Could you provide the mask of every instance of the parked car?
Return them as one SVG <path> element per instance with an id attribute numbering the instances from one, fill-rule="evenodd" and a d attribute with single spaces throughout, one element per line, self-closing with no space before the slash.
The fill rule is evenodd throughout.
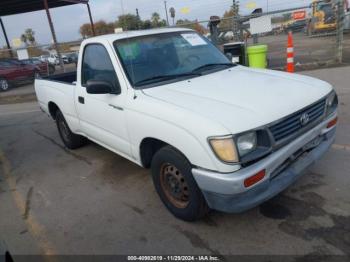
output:
<path id="1" fill-rule="evenodd" d="M 13 85 L 19 84 L 28 81 L 33 81 L 37 77 L 39 77 L 41 73 L 41 69 L 37 65 L 25 63 L 15 59 L 0 59 L 0 91 L 5 91 L 9 89 Z"/>
<path id="2" fill-rule="evenodd" d="M 49 55 L 42 55 L 38 58 L 43 62 L 48 62 Z"/>
<path id="3" fill-rule="evenodd" d="M 72 63 L 77 64 L 78 60 L 78 54 L 76 53 L 68 53 L 67 55 L 66 53 L 67 60 L 68 58 L 68 63 Z"/>
<path id="4" fill-rule="evenodd" d="M 40 70 L 40 75 L 42 76 L 50 74 L 53 74 L 55 70 L 55 67 L 51 65 L 47 62 L 43 62 L 37 58 L 28 58 L 30 59 L 21 60 L 21 62 L 27 64 L 36 65 Z"/>
<path id="5" fill-rule="evenodd" d="M 46 79 L 36 79 L 35 89 L 40 107 L 55 120 L 62 140 L 67 148 L 75 149 L 85 145 L 86 137 L 145 168 L 151 168 L 154 185 L 159 196 L 168 210 L 178 218 L 189 221 L 201 218 L 211 209 L 234 213 L 241 212 L 256 206 L 281 192 L 299 178 L 303 171 L 323 155 L 334 141 L 337 118 L 337 96 L 330 84 L 311 77 L 270 70 L 253 69 L 234 64 L 209 41 L 192 30 L 179 28 L 166 28 L 101 36 L 84 40 L 81 45 L 77 72 L 52 76 Z"/>
<path id="6" fill-rule="evenodd" d="M 55 65 L 59 65 L 59 59 L 57 55 L 55 54 L 50 54 L 47 60 L 48 60 L 49 63 Z"/>
<path id="7" fill-rule="evenodd" d="M 69 58 L 65 55 L 60 56 L 62 57 L 62 60 L 64 64 L 69 64 L 70 63 Z"/>

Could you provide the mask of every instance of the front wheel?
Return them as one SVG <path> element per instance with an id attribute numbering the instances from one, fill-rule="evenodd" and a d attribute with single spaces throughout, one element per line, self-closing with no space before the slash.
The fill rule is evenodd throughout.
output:
<path id="1" fill-rule="evenodd" d="M 192 169 L 191 165 L 185 157 L 177 150 L 170 146 L 165 146 L 158 151 L 153 157 L 151 167 L 153 180 L 156 190 L 162 201 L 169 211 L 176 217 L 186 221 L 194 221 L 203 217 L 208 213 L 209 209 L 200 189 L 193 177 L 191 170 Z"/>
<path id="2" fill-rule="evenodd" d="M 9 84 L 7 80 L 6 79 L 0 78 L 0 91 L 7 91 L 9 88 Z"/>
<path id="3" fill-rule="evenodd" d="M 76 149 L 86 144 L 87 140 L 85 137 L 75 134 L 71 131 L 61 111 L 57 109 L 56 118 L 56 122 L 59 133 L 62 140 L 65 146 L 70 149 Z"/>

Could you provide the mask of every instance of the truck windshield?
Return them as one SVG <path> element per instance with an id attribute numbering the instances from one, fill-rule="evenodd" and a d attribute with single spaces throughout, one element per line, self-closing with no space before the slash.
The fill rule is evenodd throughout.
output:
<path id="1" fill-rule="evenodd" d="M 148 35 L 118 40 L 114 42 L 114 46 L 130 82 L 136 88 L 147 88 L 166 83 L 169 83 L 203 75 L 234 66 L 220 51 L 205 38 L 192 31 L 187 31 L 183 32 L 177 32 Z"/>

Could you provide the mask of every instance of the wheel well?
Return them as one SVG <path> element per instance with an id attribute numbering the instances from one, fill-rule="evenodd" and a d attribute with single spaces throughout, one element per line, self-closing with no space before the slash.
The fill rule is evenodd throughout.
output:
<path id="1" fill-rule="evenodd" d="M 13 262 L 13 260 L 11 254 L 7 251 L 6 250 L 5 257 L 5 262 Z"/>
<path id="2" fill-rule="evenodd" d="M 57 110 L 59 110 L 59 107 L 53 102 L 49 102 L 48 106 L 49 112 L 52 118 L 55 120 L 56 116 Z"/>
<path id="3" fill-rule="evenodd" d="M 142 164 L 145 168 L 149 168 L 151 164 L 152 159 L 156 152 L 161 148 L 167 145 L 169 145 L 163 141 L 153 138 L 146 138 L 144 139 L 143 139 L 140 145 L 140 155 Z"/>

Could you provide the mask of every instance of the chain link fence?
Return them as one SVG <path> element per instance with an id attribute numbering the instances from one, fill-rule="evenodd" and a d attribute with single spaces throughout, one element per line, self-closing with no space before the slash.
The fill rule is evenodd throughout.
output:
<path id="1" fill-rule="evenodd" d="M 294 60 L 297 70 L 328 66 L 341 63 L 350 63 L 350 35 L 349 31 L 350 23 L 350 17 L 349 10 L 343 8 L 344 4 L 342 0 L 337 2 L 316 6 L 311 5 L 302 7 L 275 11 L 267 13 L 258 12 L 250 15 L 221 18 L 215 30 L 210 30 L 210 23 L 213 21 L 196 21 L 192 23 L 184 24 L 178 26 L 188 27 L 196 30 L 210 39 L 222 50 L 224 45 L 230 43 L 242 42 L 245 47 L 263 44 L 268 46 L 268 50 L 267 59 L 269 68 L 284 70 L 286 63 L 286 52 L 288 32 L 292 31 L 294 46 Z M 252 19 L 268 16 L 271 21 L 271 30 L 257 34 L 252 34 L 250 26 Z M 215 21 L 220 18 L 214 18 Z"/>

